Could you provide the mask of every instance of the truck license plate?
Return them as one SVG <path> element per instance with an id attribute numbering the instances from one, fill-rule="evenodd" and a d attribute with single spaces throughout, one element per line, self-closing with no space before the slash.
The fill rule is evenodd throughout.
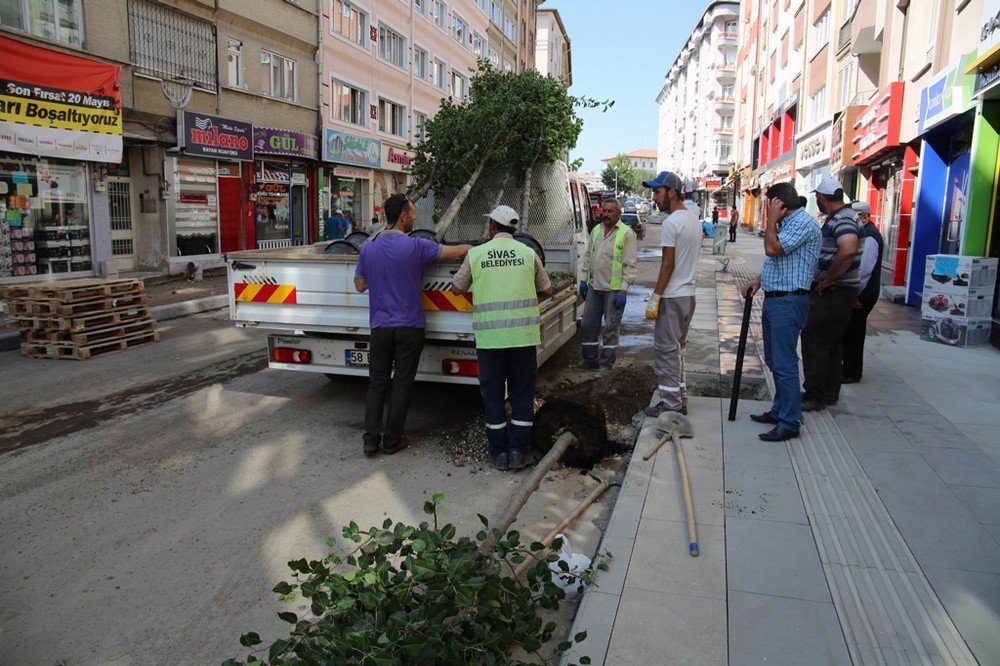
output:
<path id="1" fill-rule="evenodd" d="M 345 350 L 346 361 L 346 365 L 351 366 L 369 366 L 370 362 L 370 352 L 367 350 Z"/>

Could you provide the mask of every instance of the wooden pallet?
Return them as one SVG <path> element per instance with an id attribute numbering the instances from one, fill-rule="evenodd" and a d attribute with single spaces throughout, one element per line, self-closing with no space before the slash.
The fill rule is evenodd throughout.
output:
<path id="1" fill-rule="evenodd" d="M 48 344 L 71 343 L 84 346 L 131 336 L 138 334 L 156 332 L 156 324 L 151 318 L 144 319 L 121 324 L 96 328 L 91 328 L 81 331 L 30 329 L 22 333 L 22 340 L 34 344 Z"/>
<path id="2" fill-rule="evenodd" d="M 151 318 L 150 309 L 144 306 L 125 306 L 111 311 L 75 317 L 17 316 L 13 317 L 22 331 L 29 330 L 79 332 L 90 329 L 128 323 L 142 319 Z"/>
<path id="3" fill-rule="evenodd" d="M 64 304 L 57 301 L 11 300 L 6 303 L 6 312 L 16 318 L 33 317 L 37 316 L 80 317 L 86 315 L 111 312 L 129 307 L 144 307 L 148 305 L 147 299 L 144 291 L 115 297 L 101 297 Z"/>
<path id="4" fill-rule="evenodd" d="M 89 279 L 63 281 L 56 283 L 17 285 L 4 288 L 3 299 L 8 300 L 57 301 L 67 304 L 90 300 L 97 298 L 120 296 L 144 292 L 144 285 L 141 280 L 133 279 L 99 280 Z"/>
<path id="5" fill-rule="evenodd" d="M 32 358 L 45 358 L 79 360 L 87 360 L 93 357 L 105 355 L 118 352 L 159 341 L 159 334 L 154 331 L 82 346 L 70 343 L 51 343 L 45 344 L 21 343 L 21 352 Z"/>

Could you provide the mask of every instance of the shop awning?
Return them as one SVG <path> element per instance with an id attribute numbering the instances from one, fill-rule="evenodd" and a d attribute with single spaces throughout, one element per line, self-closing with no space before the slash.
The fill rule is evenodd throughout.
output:
<path id="1" fill-rule="evenodd" d="M 975 74 L 992 66 L 1000 60 L 1000 42 L 975 59 L 966 67 L 964 74 Z"/>

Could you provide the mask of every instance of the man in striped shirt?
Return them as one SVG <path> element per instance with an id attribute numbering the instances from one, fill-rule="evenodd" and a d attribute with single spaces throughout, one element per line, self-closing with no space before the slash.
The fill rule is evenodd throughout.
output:
<path id="1" fill-rule="evenodd" d="M 822 240 L 818 264 L 810 297 L 808 322 L 802 332 L 802 350 L 804 374 L 804 395 L 802 411 L 815 411 L 838 403 L 842 376 L 842 335 L 849 322 L 860 289 L 861 231 L 857 213 L 845 202 L 843 186 L 831 175 L 824 175 L 814 191 L 818 208 L 827 218 L 822 230 Z"/>

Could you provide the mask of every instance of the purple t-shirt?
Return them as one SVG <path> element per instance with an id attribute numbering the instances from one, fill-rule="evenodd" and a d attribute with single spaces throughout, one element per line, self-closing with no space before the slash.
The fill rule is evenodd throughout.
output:
<path id="1" fill-rule="evenodd" d="M 368 286 L 370 318 L 370 328 L 405 327 L 425 328 L 426 324 L 421 293 L 423 271 L 426 265 L 439 259 L 441 246 L 433 241 L 407 236 L 397 230 L 384 230 L 375 238 L 362 244 L 355 276 L 366 279 Z"/>

